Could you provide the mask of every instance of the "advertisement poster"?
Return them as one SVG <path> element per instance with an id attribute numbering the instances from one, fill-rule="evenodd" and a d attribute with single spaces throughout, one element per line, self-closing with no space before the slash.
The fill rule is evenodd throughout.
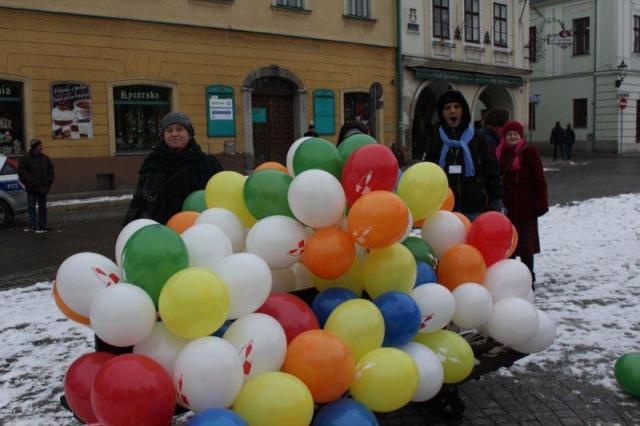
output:
<path id="1" fill-rule="evenodd" d="M 51 105 L 52 127 L 53 135 L 54 139 L 89 139 L 93 137 L 91 99 L 90 88 L 88 84 L 77 82 L 55 82 L 51 84 Z"/>

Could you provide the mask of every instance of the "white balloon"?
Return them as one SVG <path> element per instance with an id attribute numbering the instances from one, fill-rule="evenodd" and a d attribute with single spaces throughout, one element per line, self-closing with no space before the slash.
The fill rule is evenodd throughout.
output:
<path id="1" fill-rule="evenodd" d="M 535 301 L 535 297 L 533 289 L 530 289 L 528 293 L 526 298 L 524 299 L 526 300 L 533 305 Z"/>
<path id="2" fill-rule="evenodd" d="M 247 236 L 246 245 L 247 252 L 253 253 L 263 258 L 272 270 L 276 270 L 288 268 L 298 261 L 302 254 L 306 243 L 307 235 L 304 226 L 294 219 L 280 215 L 274 215 L 260 220 L 251 228 Z"/>
<path id="3" fill-rule="evenodd" d="M 538 325 L 535 333 L 530 339 L 518 345 L 513 345 L 512 348 L 518 352 L 529 353 L 541 352 L 547 349 L 555 340 L 557 332 L 555 323 L 546 312 L 537 309 L 538 317 Z"/>
<path id="4" fill-rule="evenodd" d="M 126 243 L 131 236 L 138 230 L 148 225 L 157 224 L 159 223 L 155 221 L 150 219 L 137 219 L 128 223 L 120 232 L 117 239 L 115 247 L 115 258 L 118 265 L 122 264 L 121 262 L 122 252 Z"/>
<path id="5" fill-rule="evenodd" d="M 120 281 L 121 277 L 121 269 L 112 261 L 99 253 L 83 252 L 72 255 L 61 264 L 56 274 L 56 285 L 60 298 L 71 310 L 84 317 L 88 317 L 92 301 L 101 290 Z"/>
<path id="6" fill-rule="evenodd" d="M 538 326 L 538 314 L 536 308 L 522 298 L 510 297 L 501 300 L 495 303 L 491 317 L 485 326 L 485 329 L 492 338 L 501 343 L 511 346 L 519 345 L 530 339 L 536 331 Z"/>
<path id="7" fill-rule="evenodd" d="M 481 285 L 476 283 L 465 283 L 456 287 L 452 293 L 455 299 L 456 309 L 453 320 L 456 325 L 463 328 L 478 328 L 483 326 L 490 319 L 493 308 L 493 301 L 491 295 L 487 289 Z"/>
<path id="8" fill-rule="evenodd" d="M 287 153 L 286 160 L 286 166 L 290 175 L 295 176 L 293 168 L 293 158 L 298 147 L 305 141 L 311 137 L 301 137 L 294 142 L 290 147 Z"/>
<path id="9" fill-rule="evenodd" d="M 272 276 L 268 266 L 264 260 L 255 254 L 247 253 L 236 253 L 228 256 L 223 259 L 214 267 L 214 271 L 222 280 L 229 292 L 230 300 L 228 319 L 234 319 L 253 312 L 261 306 L 266 300 L 271 291 L 272 281 Z"/>
<path id="10" fill-rule="evenodd" d="M 246 236 L 245 230 L 239 218 L 232 212 L 223 208 L 211 208 L 201 212 L 195 222 L 196 225 L 201 224 L 208 224 L 218 226 L 228 237 L 232 244 L 233 252 L 240 252 L 244 250 L 244 247 Z"/>
<path id="11" fill-rule="evenodd" d="M 302 263 L 297 263 L 291 266 L 295 276 L 296 284 L 295 290 L 300 290 L 310 288 L 315 286 L 312 280 L 312 276 L 310 272 Z"/>
<path id="12" fill-rule="evenodd" d="M 271 294 L 280 293 L 287 293 L 296 290 L 296 278 L 294 270 L 292 269 L 293 267 L 283 269 L 277 270 L 272 270 L 271 272 L 273 280 L 271 291 Z"/>
<path id="13" fill-rule="evenodd" d="M 166 327 L 163 322 L 157 322 L 150 333 L 145 339 L 134 346 L 133 353 L 145 355 L 153 359 L 163 366 L 171 377 L 173 374 L 175 361 L 180 352 L 189 341 L 173 334 Z"/>
<path id="14" fill-rule="evenodd" d="M 346 205 L 346 197 L 341 183 L 331 174 L 323 170 L 313 169 L 304 171 L 294 178 L 288 190 L 288 200 L 291 211 L 299 221 L 312 228 L 319 228 L 337 225 L 343 217 Z"/>
<path id="15" fill-rule="evenodd" d="M 186 407 L 195 412 L 200 412 L 208 409 L 229 407 L 238 395 L 243 382 L 242 362 L 234 346 L 230 343 L 218 337 L 206 336 L 194 340 L 186 345 L 176 359 L 173 375 L 179 404 Z"/>
<path id="16" fill-rule="evenodd" d="M 241 359 L 245 381 L 263 373 L 271 371 L 279 371 L 285 359 L 287 347 L 286 335 L 280 323 L 271 316 L 260 313 L 253 313 L 238 319 L 229 326 L 223 338 L 231 343 L 236 349 Z"/>
<path id="17" fill-rule="evenodd" d="M 444 372 L 442 364 L 437 354 L 427 347 L 421 344 L 415 342 L 411 342 L 400 348 L 400 349 L 412 357 L 417 366 L 419 375 L 418 386 L 414 395 L 411 400 L 415 402 L 424 402 L 434 397 L 440 390 L 442 386 L 444 378 Z"/>
<path id="18" fill-rule="evenodd" d="M 198 267 L 213 268 L 215 264 L 233 253 L 232 244 L 226 234 L 217 226 L 209 224 L 198 224 L 190 227 L 181 234 L 182 239 L 187 247 L 190 267 Z"/>
<path id="19" fill-rule="evenodd" d="M 497 262 L 488 268 L 485 277 L 483 284 L 492 295 L 494 303 L 509 297 L 517 297 L 525 299 L 532 287 L 532 277 L 530 271 L 524 263 L 514 259 L 505 259 Z"/>
<path id="20" fill-rule="evenodd" d="M 440 330 L 450 322 L 455 312 L 455 299 L 449 289 L 439 284 L 434 283 L 421 285 L 413 289 L 410 294 L 419 306 L 421 313 L 421 322 L 419 330 L 420 333 L 431 333 Z"/>
<path id="21" fill-rule="evenodd" d="M 92 329 L 100 339 L 111 345 L 122 347 L 131 346 L 141 342 L 150 334 L 156 322 L 156 312 L 154 304 L 149 295 L 139 287 L 128 283 L 119 283 L 118 285 L 106 287 L 96 296 L 91 305 L 89 315 Z"/>
<path id="22" fill-rule="evenodd" d="M 421 230 L 421 236 L 432 248 L 439 259 L 447 250 L 455 245 L 464 244 L 466 237 L 466 233 L 463 222 L 453 213 L 446 211 L 438 211 L 426 219 Z"/>

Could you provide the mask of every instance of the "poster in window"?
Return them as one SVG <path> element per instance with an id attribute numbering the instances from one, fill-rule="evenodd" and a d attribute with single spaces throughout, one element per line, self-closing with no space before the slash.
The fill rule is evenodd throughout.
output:
<path id="1" fill-rule="evenodd" d="M 221 85 L 211 85 L 206 88 L 207 108 L 207 135 L 210 137 L 235 136 L 235 128 L 234 97 L 233 88 Z"/>
<path id="2" fill-rule="evenodd" d="M 51 84 L 51 104 L 52 130 L 54 139 L 88 139 L 93 138 L 92 117 L 90 86 L 87 84 L 79 82 L 55 82 Z"/>

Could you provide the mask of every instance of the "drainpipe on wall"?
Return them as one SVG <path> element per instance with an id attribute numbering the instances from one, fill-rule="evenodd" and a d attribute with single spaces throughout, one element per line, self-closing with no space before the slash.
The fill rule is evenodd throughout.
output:
<path id="1" fill-rule="evenodd" d="M 594 0 L 594 38 L 593 61 L 593 83 L 592 94 L 593 98 L 592 107 L 592 152 L 595 152 L 596 146 L 596 79 L 597 57 L 597 39 L 598 5 L 598 1 Z"/>
<path id="2" fill-rule="evenodd" d="M 401 0 L 396 0 L 396 18 L 397 40 L 396 70 L 397 102 L 398 135 L 399 136 L 400 146 L 404 149 L 406 148 L 405 133 L 403 119 L 403 74 L 402 51 L 402 37 Z"/>

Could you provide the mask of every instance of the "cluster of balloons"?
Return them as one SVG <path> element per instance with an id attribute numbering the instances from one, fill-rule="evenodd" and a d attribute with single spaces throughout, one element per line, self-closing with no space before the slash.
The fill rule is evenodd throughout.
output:
<path id="1" fill-rule="evenodd" d="M 373 412 L 390 412 L 410 402 L 433 399 L 444 383 L 459 383 L 469 376 L 475 364 L 471 345 L 458 333 L 445 328 L 452 323 L 461 328 L 480 329 L 500 342 L 526 353 L 544 350 L 555 339 L 555 326 L 548 316 L 532 306 L 531 276 L 524 264 L 508 258 L 517 243 L 516 231 L 505 216 L 487 212 L 471 223 L 463 216 L 450 211 L 455 203 L 444 173 L 435 163 L 418 163 L 401 173 L 392 151 L 365 134 L 347 138 L 338 148 L 322 138 L 301 138 L 290 147 L 286 165 L 265 162 L 248 177 L 227 170 L 212 176 L 205 189 L 189 195 L 181 211 L 163 225 L 147 219 L 134 220 L 122 230 L 115 244 L 115 262 L 96 253 L 79 253 L 62 262 L 53 287 L 55 301 L 68 318 L 91 327 L 98 337 L 113 346 L 133 346 L 133 353 L 119 356 L 97 352 L 83 355 L 70 366 L 65 379 L 65 393 L 72 410 L 84 421 L 109 425 L 132 424 L 169 424 L 176 403 L 196 413 L 189 424 L 307 425 L 377 424 Z M 309 304 L 291 292 L 313 286 L 319 292 Z M 314 416 L 314 404 L 325 404 Z"/>

